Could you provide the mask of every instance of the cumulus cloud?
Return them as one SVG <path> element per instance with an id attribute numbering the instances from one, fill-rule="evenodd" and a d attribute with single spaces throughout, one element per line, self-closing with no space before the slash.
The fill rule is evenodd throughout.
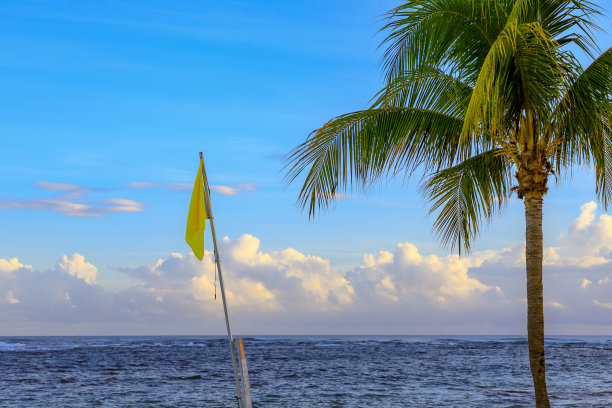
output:
<path id="1" fill-rule="evenodd" d="M 77 253 L 70 256 L 62 255 L 56 264 L 56 269 L 59 271 L 68 273 L 68 274 L 82 279 L 89 284 L 94 283 L 96 279 L 98 270 L 95 266 L 88 262 L 86 262 L 84 256 Z"/>
<path id="2" fill-rule="evenodd" d="M 597 218 L 596 214 L 597 206 L 595 202 L 591 201 L 581 206 L 581 213 L 569 226 L 567 235 L 563 236 L 560 241 L 560 245 L 556 250 L 564 253 L 564 258 L 559 261 L 565 264 L 569 263 L 576 267 L 587 268 L 600 265 L 604 265 L 610 262 L 612 253 L 612 217 L 606 214 L 602 214 Z"/>
<path id="3" fill-rule="evenodd" d="M 265 252 L 258 237 L 246 234 L 235 239 L 223 238 L 220 242 L 220 251 L 230 312 L 236 333 L 287 333 L 404 333 L 497 334 L 524 333 L 526 322 L 524 242 L 498 250 L 487 250 L 462 258 L 454 255 L 442 256 L 425 253 L 412 243 L 406 242 L 365 255 L 357 266 L 344 270 L 334 267 L 327 259 L 291 248 Z M 213 254 L 207 251 L 201 263 L 190 253 L 173 253 L 142 266 L 117 268 L 137 284 L 121 290 L 108 290 L 97 283 L 102 273 L 81 254 L 62 255 L 53 269 L 37 271 L 15 258 L 0 260 L 0 322 L 18 334 L 100 334 L 224 333 L 224 320 Z M 548 333 L 603 333 L 612 330 L 608 312 L 612 305 L 608 260 L 607 216 L 597 216 L 596 207 L 587 203 L 556 246 L 545 249 L 544 284 L 545 313 Z M 585 244 L 580 237 L 586 229 L 603 240 Z M 600 257 L 606 262 L 593 263 L 585 256 Z M 130 201 L 113 201 L 114 205 L 131 206 Z"/>
<path id="4" fill-rule="evenodd" d="M 85 261 L 78 253 L 72 256 L 61 257 L 55 268 L 41 271 L 23 265 L 9 274 L 0 277 L 0 325 L 11 328 L 11 333 L 18 334 L 26 332 L 44 334 L 61 334 L 65 328 L 85 323 L 95 325 L 102 320 L 111 320 L 119 322 L 125 320 L 118 311 L 112 294 L 106 292 L 91 280 L 95 267 Z M 40 331 L 43 326 L 57 327 L 58 331 Z"/>
<path id="5" fill-rule="evenodd" d="M 31 269 L 32 267 L 29 265 L 25 265 L 18 260 L 18 258 L 14 258 L 8 259 L 0 258 L 0 273 L 10 273 L 17 270 L 21 268 Z"/>
<path id="6" fill-rule="evenodd" d="M 333 310 L 352 301 L 353 289 L 341 272 L 331 267 L 328 261 L 319 257 L 304 255 L 293 249 L 287 249 L 278 252 L 264 253 L 259 250 L 260 242 L 256 237 L 246 234 L 233 241 L 226 237 L 220 243 L 220 251 L 223 257 L 223 270 L 225 278 L 233 283 L 226 287 L 229 300 L 234 308 L 243 309 L 248 312 L 261 311 L 287 312 L 292 310 L 313 311 Z M 187 297 L 200 302 L 204 299 L 212 300 L 215 292 L 215 267 L 212 253 L 206 252 L 202 262 L 197 261 L 193 255 L 172 254 L 166 259 L 161 259 L 152 264 L 132 269 L 122 268 L 123 272 L 142 281 L 141 290 L 148 292 L 152 298 L 159 296 L 165 300 L 175 297 Z M 214 303 L 207 302 L 210 307 L 214 307 Z"/>
<path id="7" fill-rule="evenodd" d="M 588 202 L 581 206 L 580 213 L 576 219 L 569 225 L 567 233 L 560 236 L 558 245 L 543 248 L 543 266 L 548 267 L 556 267 L 589 268 L 606 265 L 612 260 L 612 217 L 606 214 L 601 214 L 598 218 L 596 212 L 598 205 L 594 202 Z M 485 262 L 502 263 L 507 266 L 524 266 L 525 260 L 525 242 L 518 245 L 510 246 L 501 250 L 488 250 L 477 253 L 472 256 L 475 262 L 481 261 Z M 593 282 L 584 283 L 584 288 Z"/>
<path id="8" fill-rule="evenodd" d="M 417 298 L 421 300 L 426 304 L 444 308 L 456 307 L 467 303 L 478 302 L 481 295 L 490 292 L 501 294 L 501 288 L 486 285 L 469 275 L 468 271 L 473 262 L 469 259 L 453 255 L 442 258 L 435 255 L 421 256 L 417 247 L 410 243 L 397 244 L 394 252 L 381 251 L 376 255 L 366 254 L 362 263 L 353 273 L 357 280 L 374 288 L 374 294 L 393 302 L 397 302 Z"/>
<path id="9" fill-rule="evenodd" d="M 228 301 L 237 326 L 250 333 L 275 333 L 357 332 L 363 324 L 376 326 L 381 319 L 398 321 L 392 331 L 414 319 L 435 321 L 448 312 L 482 307 L 492 301 L 504 301 L 500 288 L 484 284 L 469 276 L 470 260 L 452 256 L 441 258 L 434 255 L 422 255 L 413 244 L 398 244 L 393 253 L 382 251 L 376 255 L 366 255 L 362 264 L 348 272 L 332 267 L 329 260 L 288 248 L 278 251 L 265 252 L 260 249 L 260 239 L 246 234 L 234 240 L 226 237 L 219 242 Z M 223 332 L 223 316 L 220 301 L 213 299 L 220 289 L 215 278 L 214 254 L 206 252 L 202 263 L 192 254 L 173 253 L 150 264 L 134 268 L 119 268 L 124 273 L 140 283 L 119 291 L 107 291 L 95 282 L 99 271 L 80 254 L 62 255 L 53 270 L 33 271 L 18 261 L 12 261 L 14 272 L 4 291 L 5 314 L 11 312 L 16 316 L 28 315 L 33 328 L 51 320 L 81 330 L 86 324 L 109 328 L 114 333 L 126 324 L 145 333 L 190 332 L 203 323 L 207 328 L 195 332 Z M 406 314 L 406 308 L 414 312 Z"/>

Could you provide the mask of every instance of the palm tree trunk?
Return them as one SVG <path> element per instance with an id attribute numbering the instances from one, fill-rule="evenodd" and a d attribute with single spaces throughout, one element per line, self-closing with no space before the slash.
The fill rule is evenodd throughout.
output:
<path id="1" fill-rule="evenodd" d="M 529 357 L 536 399 L 536 408 L 549 408 L 550 404 L 548 398 L 545 375 L 544 325 L 543 302 L 542 267 L 543 257 L 542 208 L 543 198 L 540 193 L 527 194 L 524 198 L 526 226 L 526 261 L 528 317 L 527 321 Z"/>

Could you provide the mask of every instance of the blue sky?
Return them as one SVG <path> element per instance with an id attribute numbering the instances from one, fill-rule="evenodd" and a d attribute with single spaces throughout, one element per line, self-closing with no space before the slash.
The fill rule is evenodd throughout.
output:
<path id="1" fill-rule="evenodd" d="M 294 245 L 328 247 L 317 230 L 336 231 L 347 215 L 343 210 L 310 225 L 295 207 L 295 188 L 283 189 L 281 157 L 327 119 L 346 110 L 363 108 L 380 84 L 375 53 L 377 17 L 393 4 L 389 2 L 358 2 L 351 5 L 324 1 L 306 4 L 279 2 L 206 2 L 158 2 L 115 2 L 101 7 L 95 2 L 17 3 L 3 8 L 2 34 L 9 46 L 2 60 L 2 85 L 4 92 L 2 131 L 8 138 L 2 178 L 6 198 L 37 199 L 52 197 L 32 184 L 41 181 L 78 184 L 88 188 L 112 190 L 89 195 L 91 200 L 119 196 L 147 203 L 147 212 L 94 219 L 68 219 L 64 215 L 13 210 L 0 213 L 13 232 L 3 245 L 7 252 L 31 258 L 34 264 L 48 264 L 60 251 L 79 250 L 97 253 L 96 258 L 107 263 L 137 263 L 149 255 L 181 250 L 186 194 L 161 190 L 127 191 L 123 188 L 131 182 L 192 183 L 198 151 L 204 150 L 211 184 L 255 183 L 256 192 L 233 198 L 214 197 L 219 232 L 233 236 L 246 232 L 269 235 L 271 246 L 284 244 L 288 235 L 297 238 Z M 35 238 L 29 228 L 19 234 L 22 225 L 37 225 Z M 379 229 L 370 227 L 367 236 Z"/>
<path id="2" fill-rule="evenodd" d="M 425 204 L 413 184 L 395 180 L 374 188 L 367 196 L 356 194 L 310 222 L 295 204 L 298 185 L 286 186 L 283 181 L 283 157 L 309 133 L 336 115 L 364 108 L 382 84 L 376 48 L 381 39 L 379 16 L 399 2 L 366 0 L 297 2 L 223 1 L 115 1 L 105 2 L 25 1 L 0 3 L 0 36 L 3 46 L 0 63 L 0 129 L 3 157 L 0 163 L 0 260 L 16 259 L 23 270 L 58 273 L 77 270 L 62 266 L 62 256 L 84 268 L 82 274 L 69 272 L 83 280 L 94 266 L 96 288 L 114 294 L 148 282 L 137 271 L 162 259 L 172 261 L 171 253 L 189 256 L 183 235 L 190 191 L 184 185 L 194 183 L 199 150 L 204 152 L 209 177 L 218 234 L 229 237 L 228 250 L 255 237 L 261 254 L 280 254 L 289 247 L 303 255 L 320 258 L 344 278 L 365 265 L 364 254 L 400 251 L 398 244 L 411 243 L 423 253 L 444 258 L 448 253 L 435 242 Z M 571 183 L 552 188 L 545 201 L 545 245 L 563 248 L 559 234 L 571 235 L 571 226 L 585 211 L 580 206 L 595 199 L 592 175 L 588 170 L 578 170 Z M 512 202 L 505 216 L 491 224 L 475 247 L 475 252 L 498 251 L 522 244 L 524 230 L 522 202 Z M 612 46 L 609 34 L 597 38 L 602 50 Z M 31 331 L 46 331 L 43 319 Z M 105 326 L 108 332 L 122 332 L 118 327 Z M 7 299 L 20 299 L 13 289 Z M 369 331 L 356 326 L 346 331 Z M 609 18 L 601 26 L 610 28 Z"/>

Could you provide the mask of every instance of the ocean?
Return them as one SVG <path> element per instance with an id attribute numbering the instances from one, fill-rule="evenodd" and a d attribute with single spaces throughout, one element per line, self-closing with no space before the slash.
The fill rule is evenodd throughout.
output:
<path id="1" fill-rule="evenodd" d="M 244 336 L 254 407 L 531 407 L 533 402 L 526 338 L 522 337 L 492 336 Z M 0 407 L 235 407 L 233 374 L 227 341 L 225 337 L 187 336 L 132 337 L 0 337 Z M 552 406 L 557 407 L 612 407 L 612 339 L 608 337 L 549 337 L 546 341 L 548 386 Z"/>

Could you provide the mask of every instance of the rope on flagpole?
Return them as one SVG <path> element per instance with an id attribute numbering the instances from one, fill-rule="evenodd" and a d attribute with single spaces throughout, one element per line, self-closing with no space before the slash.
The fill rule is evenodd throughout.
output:
<path id="1" fill-rule="evenodd" d="M 232 360 L 236 389 L 236 398 L 238 401 L 239 408 L 245 408 L 241 396 L 241 390 L 233 338 L 229 318 L 229 314 L 227 306 L 221 265 L 216 238 L 213 215 L 210 200 L 210 191 L 207 179 L 202 152 L 200 152 L 199 154 L 202 162 L 202 175 L 204 187 L 205 197 L 206 212 L 210 221 L 212 236 L 213 240 L 215 260 L 223 305 L 226 325 L 228 337 Z"/>

